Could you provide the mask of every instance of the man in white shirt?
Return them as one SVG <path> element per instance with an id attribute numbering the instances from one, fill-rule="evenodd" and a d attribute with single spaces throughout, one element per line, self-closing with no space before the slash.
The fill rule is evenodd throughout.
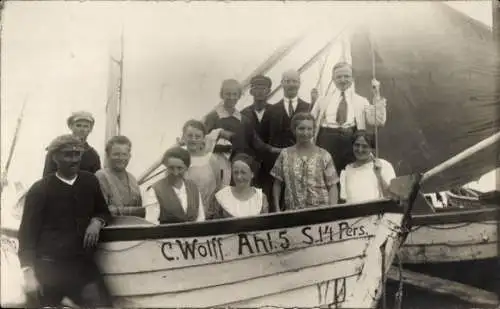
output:
<path id="1" fill-rule="evenodd" d="M 352 138 L 355 131 L 366 129 L 366 110 L 370 105 L 369 101 L 365 98 L 355 93 L 353 86 L 353 81 L 352 66 L 346 62 L 340 62 L 335 65 L 333 69 L 333 78 L 336 88 L 333 92 L 318 100 L 313 108 L 311 112 L 316 120 L 316 128 L 315 132 L 317 145 L 327 150 L 332 155 L 338 174 L 345 168 L 346 165 L 354 160 L 354 156 L 352 150 Z"/>

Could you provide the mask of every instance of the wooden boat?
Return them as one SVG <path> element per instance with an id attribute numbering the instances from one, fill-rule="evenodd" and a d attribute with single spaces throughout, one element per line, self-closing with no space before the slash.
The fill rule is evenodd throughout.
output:
<path id="1" fill-rule="evenodd" d="M 439 208 L 435 207 L 423 198 L 419 197 L 416 202 L 412 223 L 413 227 L 401 251 L 401 256 L 404 263 L 416 264 L 425 263 L 452 262 L 483 259 L 495 258 L 497 254 L 497 227 L 500 210 L 497 205 L 481 205 L 479 199 L 475 200 L 482 207 L 449 207 Z"/>
<path id="2" fill-rule="evenodd" d="M 140 218 L 130 217 L 116 217 L 114 222 L 102 231 L 102 242 L 97 252 L 96 259 L 118 307 L 207 307 L 216 306 L 249 307 L 275 306 L 284 307 L 313 307 L 326 305 L 337 308 L 374 308 L 382 292 L 386 274 L 405 234 L 401 226 L 405 223 L 414 198 L 410 197 L 408 207 L 403 207 L 395 201 L 383 200 L 361 204 L 326 207 L 238 219 L 228 219 L 186 224 L 154 225 Z M 15 231 L 3 229 L 2 234 L 2 245 L 15 246 Z M 416 197 L 416 185 L 411 189 Z"/>
<path id="3" fill-rule="evenodd" d="M 436 276 L 482 288 L 495 289 L 496 273 L 498 258 L 498 230 L 500 219 L 500 209 L 498 203 L 490 200 L 482 201 L 478 197 L 473 204 L 469 202 L 470 197 L 465 197 L 466 204 L 459 208 L 452 204 L 448 207 L 440 208 L 435 207 L 421 196 L 417 198 L 412 219 L 412 228 L 400 252 L 399 256 L 406 269 L 427 273 Z"/>

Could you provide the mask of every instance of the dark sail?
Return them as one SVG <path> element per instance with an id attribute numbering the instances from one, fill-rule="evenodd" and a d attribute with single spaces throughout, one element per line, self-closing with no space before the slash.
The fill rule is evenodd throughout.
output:
<path id="1" fill-rule="evenodd" d="M 392 162 L 398 175 L 415 172 L 424 172 L 500 130 L 500 91 L 498 84 L 500 80 L 499 58 L 490 28 L 440 3 L 416 3 L 405 5 L 394 5 L 387 11 L 354 32 L 351 40 L 352 58 L 357 91 L 364 96 L 371 98 L 372 58 L 370 41 L 375 51 L 376 76 L 382 85 L 382 96 L 387 98 L 387 123 L 379 132 L 380 156 Z M 445 172 L 429 180 L 424 186 L 424 191 L 443 190 L 472 181 L 499 165 L 499 144 L 483 151 Z"/>

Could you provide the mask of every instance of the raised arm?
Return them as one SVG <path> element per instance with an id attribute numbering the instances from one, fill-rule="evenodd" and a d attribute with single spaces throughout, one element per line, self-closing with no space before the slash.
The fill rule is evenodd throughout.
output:
<path id="1" fill-rule="evenodd" d="M 274 204 L 275 206 L 275 212 L 280 212 L 280 205 L 282 186 L 282 181 L 274 178 L 272 190 Z"/>

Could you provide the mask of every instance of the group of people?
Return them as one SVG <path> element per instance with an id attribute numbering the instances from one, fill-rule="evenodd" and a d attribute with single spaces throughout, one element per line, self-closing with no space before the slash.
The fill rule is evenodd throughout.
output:
<path id="1" fill-rule="evenodd" d="M 297 96 L 301 82 L 299 72 L 290 70 L 282 74 L 283 99 L 273 105 L 267 102 L 273 84 L 269 77 L 259 75 L 252 78 L 250 88 L 254 103 L 238 112 L 236 105 L 242 95 L 243 87 L 237 80 L 229 79 L 222 83 L 220 94 L 222 102 L 201 120 L 190 120 L 185 123 L 178 144 L 164 152 L 162 163 L 166 169 L 164 177 L 153 183 L 142 195 L 136 178 L 126 170 L 131 157 L 132 143 L 126 136 L 115 136 L 108 140 L 105 149 L 105 168 L 101 167 L 99 155 L 86 141 L 94 126 L 94 119 L 89 112 L 76 112 L 66 121 L 73 134 L 59 136 L 49 145 L 42 179 L 36 182 L 28 191 L 19 233 L 19 258 L 24 271 L 27 291 L 33 293 L 41 306 L 57 306 L 65 295 L 85 306 L 109 306 L 109 298 L 91 256 L 99 237 L 100 230 L 115 216 L 137 216 L 162 224 L 253 216 L 265 213 L 339 204 L 345 202 L 352 203 L 388 197 L 389 184 L 395 173 L 391 163 L 374 156 L 375 138 L 366 131 L 368 100 L 353 91 L 352 65 L 340 62 L 333 69 L 333 80 L 336 90 L 310 104 Z"/>
<path id="2" fill-rule="evenodd" d="M 242 95 L 242 86 L 238 81 L 231 79 L 223 81 L 220 92 L 222 102 L 201 120 L 189 120 L 184 124 L 179 145 L 166 151 L 162 161 L 166 168 L 166 177 L 153 185 L 147 194 L 145 205 L 159 205 L 156 211 L 146 211 L 146 218 L 161 223 L 208 220 L 232 217 L 252 216 L 268 212 L 277 212 L 305 208 L 367 201 L 389 196 L 389 183 L 395 176 L 394 168 L 388 161 L 375 157 L 375 137 L 366 131 L 370 104 L 367 99 L 355 93 L 353 89 L 352 66 L 343 62 L 333 67 L 333 80 L 337 90 L 311 104 L 297 96 L 301 82 L 299 72 L 292 70 L 284 72 L 281 81 L 284 97 L 274 105 L 267 102 L 273 84 L 269 77 L 258 75 L 250 80 L 250 92 L 254 100 L 252 104 L 240 111 L 235 107 Z M 373 119 L 370 125 L 377 125 Z"/>

